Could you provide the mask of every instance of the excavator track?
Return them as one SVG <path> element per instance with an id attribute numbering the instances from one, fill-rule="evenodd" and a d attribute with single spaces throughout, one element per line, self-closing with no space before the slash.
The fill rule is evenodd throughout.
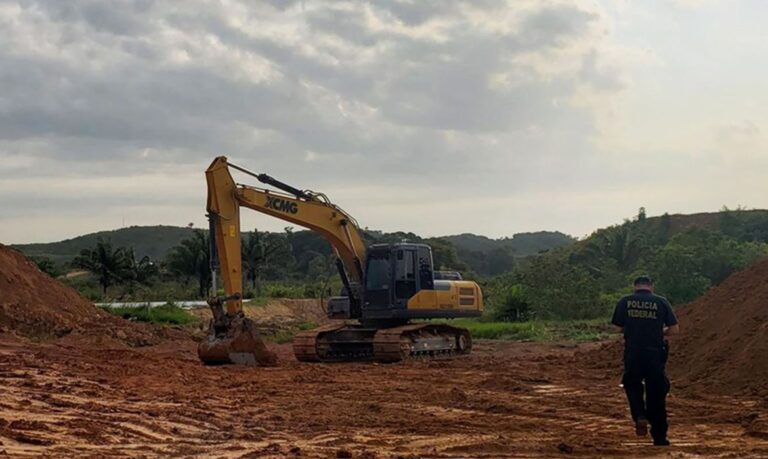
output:
<path id="1" fill-rule="evenodd" d="M 423 358 L 432 359 L 471 353 L 472 342 L 470 333 L 466 329 L 443 324 L 425 324 L 410 324 L 398 327 L 379 330 L 376 334 L 374 340 L 374 352 L 375 360 L 385 362 L 393 362 L 417 358 Z"/>
<path id="2" fill-rule="evenodd" d="M 307 362 L 319 362 L 326 360 L 322 358 L 323 353 L 318 351 L 318 342 L 322 336 L 330 332 L 337 331 L 346 327 L 346 323 L 332 323 L 315 329 L 299 333 L 294 337 L 293 346 L 294 354 L 298 361 Z"/>
<path id="3" fill-rule="evenodd" d="M 294 338 L 293 350 L 298 361 L 309 362 L 371 361 L 392 362 L 417 358 L 441 358 L 470 353 L 472 345 L 471 337 L 468 330 L 443 324 L 409 324 L 401 326 L 381 329 L 340 323 L 323 326 L 317 329 L 300 333 Z"/>

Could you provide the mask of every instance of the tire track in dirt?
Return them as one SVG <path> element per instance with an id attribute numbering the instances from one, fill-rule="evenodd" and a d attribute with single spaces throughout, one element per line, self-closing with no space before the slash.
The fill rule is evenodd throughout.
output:
<path id="1" fill-rule="evenodd" d="M 364 363 L 340 364 L 303 364 L 291 359 L 289 346 L 277 346 L 283 365 L 276 368 L 202 367 L 196 360 L 192 341 L 173 342 L 154 347 L 97 349 L 72 345 L 42 344 L 0 339 L 0 450 L 12 456 L 103 457 L 334 457 L 351 453 L 353 457 L 548 457 L 571 454 L 586 457 L 653 457 L 662 453 L 633 436 L 618 378 L 620 361 L 611 370 L 582 367 L 576 350 L 589 352 L 591 344 L 577 348 L 527 343 L 479 343 L 473 355 L 448 361 L 417 361 L 391 365 Z M 673 452 L 681 457 L 768 457 L 768 436 L 763 429 L 765 402 L 742 397 L 705 396 L 673 392 L 670 398 Z"/>

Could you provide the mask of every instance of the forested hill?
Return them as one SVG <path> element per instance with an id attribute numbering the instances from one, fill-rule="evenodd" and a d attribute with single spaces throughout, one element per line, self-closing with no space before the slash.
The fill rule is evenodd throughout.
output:
<path id="1" fill-rule="evenodd" d="M 454 245 L 459 251 L 476 252 L 489 252 L 501 248 L 510 249 L 515 257 L 527 257 L 554 248 L 571 244 L 576 241 L 573 237 L 557 231 L 538 231 L 540 232 L 517 233 L 511 238 L 494 239 L 469 233 L 442 237 Z"/>
<path id="2" fill-rule="evenodd" d="M 112 246 L 133 248 L 138 259 L 147 256 L 154 260 L 160 260 L 166 257 L 171 248 L 178 245 L 183 240 L 193 236 L 193 228 L 159 225 L 157 226 L 135 226 L 114 230 L 86 234 L 74 238 L 52 243 L 21 244 L 12 246 L 29 257 L 47 258 L 59 264 L 69 262 L 78 255 L 84 249 L 92 249 L 99 239 L 112 242 Z"/>
<path id="3" fill-rule="evenodd" d="M 734 273 L 768 255 L 768 210 L 724 210 L 720 212 L 688 215 L 665 215 L 648 219 L 642 210 L 636 217 L 624 223 L 595 231 L 588 237 L 567 246 L 551 250 L 541 256 L 528 258 L 518 263 L 513 272 L 495 278 L 485 291 L 501 317 L 518 317 L 522 314 L 546 318 L 581 318 L 601 316 L 608 313 L 618 297 L 628 292 L 632 278 L 640 274 L 647 274 L 656 279 L 656 290 L 677 305 L 693 300 Z"/>
<path id="4" fill-rule="evenodd" d="M 740 260 L 734 259 L 747 247 L 739 244 L 768 242 L 768 210 L 738 210 L 686 215 L 666 215 L 650 218 L 641 215 L 623 224 L 595 231 L 591 236 L 579 241 L 563 233 L 547 231 L 517 234 L 509 238 L 494 239 L 473 234 L 464 234 L 426 239 L 412 233 L 385 233 L 373 230 L 364 230 L 367 243 L 408 241 L 426 243 L 432 245 L 437 268 L 462 271 L 470 277 L 489 278 L 529 265 L 528 257 L 546 252 L 543 262 L 548 260 L 563 263 L 562 257 L 567 256 L 566 266 L 572 266 L 578 273 L 587 272 L 591 278 L 607 283 L 602 290 L 614 291 L 626 281 L 625 277 L 637 270 L 661 272 L 674 261 L 671 252 L 683 242 L 689 244 L 680 251 L 691 250 L 690 246 L 706 240 L 710 247 L 701 248 L 710 255 L 720 249 L 733 253 L 729 268 L 721 268 L 725 272 L 751 258 L 744 255 Z M 93 233 L 54 243 L 16 245 L 17 250 L 37 259 L 48 259 L 66 271 L 69 262 L 86 249 L 93 249 L 99 239 L 109 241 L 113 247 L 132 248 L 137 259 L 147 256 L 154 261 L 163 262 L 173 247 L 192 237 L 195 232 L 193 228 L 169 226 L 135 226 L 116 230 Z M 309 231 L 293 231 L 289 233 L 264 234 L 267 239 L 282 240 L 288 243 L 297 265 L 285 273 L 308 271 L 309 261 L 317 256 L 330 257 L 330 246 L 319 235 Z M 723 275 L 710 274 L 707 282 L 696 276 L 698 284 L 692 291 L 700 291 L 701 285 L 717 283 Z M 659 257 L 672 257 L 663 264 Z M 518 274 L 523 275 L 528 269 L 517 269 Z M 690 235 L 693 230 L 708 232 Z M 546 271 L 542 280 L 550 282 Z M 676 268 L 668 268 L 675 272 L 686 272 Z M 244 230 L 244 238 L 251 233 Z"/>
<path id="5" fill-rule="evenodd" d="M 482 275 L 492 275 L 511 270 L 515 259 L 572 243 L 574 239 L 562 233 L 554 232 L 520 233 L 510 238 L 494 239 L 472 234 L 468 234 L 426 239 L 412 233 L 385 233 L 373 230 L 365 230 L 364 235 L 368 243 L 407 241 L 429 243 L 435 248 L 436 262 L 445 268 L 472 272 Z M 137 258 L 147 256 L 154 260 L 164 260 L 172 248 L 179 245 L 183 240 L 191 237 L 194 231 L 191 227 L 162 226 L 134 226 L 115 230 L 92 233 L 54 243 L 24 244 L 13 246 L 29 256 L 39 258 L 47 258 L 60 265 L 67 264 L 84 250 L 93 248 L 99 239 L 111 242 L 112 246 L 132 248 Z M 296 258 L 301 260 L 303 252 L 319 253 L 323 255 L 331 255 L 330 246 L 316 233 L 302 230 L 291 232 L 291 239 Z"/>
<path id="6" fill-rule="evenodd" d="M 440 238 L 451 243 L 456 249 L 458 258 L 469 266 L 476 273 L 482 276 L 493 276 L 510 270 L 516 259 L 532 256 L 551 249 L 566 246 L 575 242 L 575 238 L 560 232 L 540 231 L 541 232 L 519 233 L 510 238 L 493 239 L 483 236 L 467 233 Z"/>

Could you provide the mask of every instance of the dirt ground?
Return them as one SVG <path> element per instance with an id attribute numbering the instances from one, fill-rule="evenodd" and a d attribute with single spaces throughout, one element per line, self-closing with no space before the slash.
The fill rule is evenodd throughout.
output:
<path id="1" fill-rule="evenodd" d="M 136 348 L 109 341 L 98 343 L 60 340 L 43 345 L 0 333 L 0 456 L 95 457 L 352 457 L 356 458 L 471 457 L 768 457 L 768 403 L 765 399 L 720 396 L 674 391 L 670 397 L 672 448 L 661 450 L 634 436 L 618 381 L 619 366 L 601 369 L 582 364 L 584 353 L 594 352 L 598 344 L 566 345 L 498 342 L 479 342 L 471 355 L 451 360 L 389 364 L 358 363 L 326 364 L 299 363 L 293 359 L 290 345 L 273 346 L 281 358 L 280 368 L 204 367 L 197 362 L 192 340 L 167 341 L 158 345 Z"/>

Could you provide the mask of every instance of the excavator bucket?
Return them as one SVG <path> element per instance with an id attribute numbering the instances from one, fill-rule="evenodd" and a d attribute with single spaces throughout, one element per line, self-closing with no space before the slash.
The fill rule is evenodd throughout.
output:
<path id="1" fill-rule="evenodd" d="M 254 366 L 277 366 L 277 355 L 267 348 L 260 336 L 253 321 L 245 317 L 244 313 L 240 311 L 233 316 L 227 315 L 223 310 L 222 301 L 218 299 L 214 299 L 207 301 L 213 313 L 207 337 L 198 344 L 198 355 L 201 361 L 207 365 L 236 364 Z"/>

